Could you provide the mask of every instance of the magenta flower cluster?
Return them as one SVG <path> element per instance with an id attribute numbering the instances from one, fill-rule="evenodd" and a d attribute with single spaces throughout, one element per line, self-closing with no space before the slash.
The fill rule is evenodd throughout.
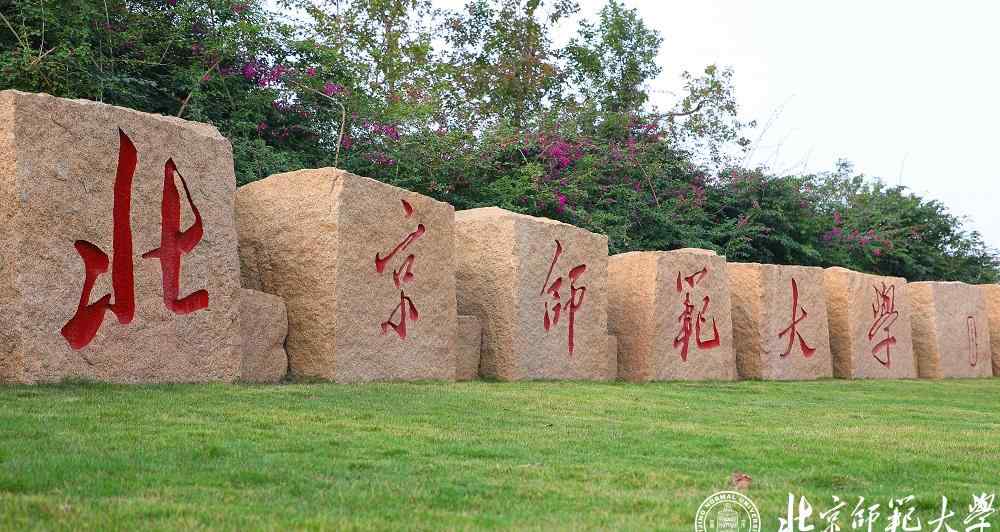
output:
<path id="1" fill-rule="evenodd" d="M 893 246 L 892 241 L 887 238 L 879 236 L 874 229 L 870 229 L 864 232 L 854 229 L 848 232 L 842 227 L 843 220 L 839 212 L 835 212 L 833 216 L 834 226 L 822 236 L 824 242 L 828 242 L 838 241 L 850 244 L 860 248 L 864 248 L 868 246 L 872 246 L 872 254 L 877 257 L 881 256 L 885 250 L 890 250 Z"/>
<path id="2" fill-rule="evenodd" d="M 396 141 L 400 140 L 400 135 L 396 125 L 378 123 L 373 122 L 365 124 L 375 135 L 382 135 Z"/>
<path id="3" fill-rule="evenodd" d="M 383 152 L 373 152 L 365 155 L 366 159 L 379 166 L 392 166 L 396 164 L 396 161 L 385 153 Z"/>
<path id="4" fill-rule="evenodd" d="M 339 96 L 346 93 L 346 89 L 342 85 L 330 82 L 326 82 L 323 87 L 322 92 L 327 96 Z"/>

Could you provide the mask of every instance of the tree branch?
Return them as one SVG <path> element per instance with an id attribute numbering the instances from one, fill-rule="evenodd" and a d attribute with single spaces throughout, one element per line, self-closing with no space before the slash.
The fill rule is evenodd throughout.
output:
<path id="1" fill-rule="evenodd" d="M 0 19 L 2 19 L 7 26 L 17 39 L 20 44 L 21 44 L 23 48 L 29 48 L 28 44 L 22 37 L 13 27 L 7 18 L 0 11 Z"/>
<path id="2" fill-rule="evenodd" d="M 671 117 L 688 116 L 694 114 L 701 110 L 706 100 L 702 98 L 694 108 L 688 111 L 680 112 L 669 112 L 665 115 Z"/>
<path id="3" fill-rule="evenodd" d="M 218 67 L 222 60 L 221 56 L 200 78 L 197 85 L 190 91 L 183 101 L 177 116 L 179 118 L 182 116 L 193 94 L 197 88 L 199 86 L 203 83 L 205 76 L 206 76 Z"/>
<path id="4" fill-rule="evenodd" d="M 335 153 L 335 166 L 339 166 L 339 157 L 346 124 L 346 109 L 340 101 L 320 91 L 302 84 L 292 79 L 292 84 L 300 88 L 316 94 L 338 105 L 342 112 L 342 118 Z"/>

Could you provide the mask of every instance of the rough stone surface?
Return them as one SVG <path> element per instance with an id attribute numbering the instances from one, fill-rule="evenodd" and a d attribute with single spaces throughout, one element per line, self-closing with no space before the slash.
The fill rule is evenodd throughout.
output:
<path id="1" fill-rule="evenodd" d="M 458 316 L 456 347 L 456 374 L 455 379 L 461 381 L 476 380 L 479 375 L 479 370 L 482 340 L 482 327 L 478 318 L 474 316 Z"/>
<path id="2" fill-rule="evenodd" d="M 917 282 L 908 284 L 907 293 L 912 309 L 912 328 L 914 353 L 917 360 L 918 371 L 920 378 L 966 378 L 992 376 L 990 337 L 985 297 L 979 287 L 958 282 Z"/>
<path id="3" fill-rule="evenodd" d="M 289 331 L 286 346 L 292 377 L 349 382 L 381 380 L 453 380 L 456 372 L 454 347 L 456 327 L 454 249 L 454 209 L 450 205 L 389 185 L 332 168 L 278 174 L 240 188 L 237 193 L 237 219 L 244 286 L 275 294 L 285 299 L 288 311 Z"/>
<path id="4" fill-rule="evenodd" d="M 3 90 L 0 94 L 0 226 L 5 234 L 0 280 L 0 381 L 32 383 L 78 378 L 124 383 L 235 381 L 240 370 L 239 307 L 239 276 L 233 208 L 236 185 L 230 143 L 210 126 L 92 102 Z M 94 281 L 89 297 L 85 293 L 85 255 Z M 203 235 L 198 234 L 192 202 L 201 215 Z"/>
<path id="5" fill-rule="evenodd" d="M 1000 284 L 981 285 L 988 312 L 988 317 L 990 325 L 989 329 L 991 342 L 992 362 L 994 376 L 1000 377 Z"/>
<path id="6" fill-rule="evenodd" d="M 632 381 L 665 380 L 733 380 L 737 377 L 730 306 L 730 297 L 725 259 L 711 251 L 696 249 L 683 249 L 669 252 L 633 252 L 612 256 L 609 262 L 609 327 L 619 340 L 618 373 L 621 378 Z"/>
<path id="7" fill-rule="evenodd" d="M 607 335 L 607 359 L 609 379 L 618 379 L 619 349 L 619 341 L 617 337 L 613 335 Z"/>
<path id="8" fill-rule="evenodd" d="M 834 376 L 841 378 L 916 378 L 917 372 L 913 351 L 911 331 L 911 310 L 906 290 L 908 282 L 901 278 L 870 275 L 837 267 L 825 269 L 828 317 Z"/>
<path id="9" fill-rule="evenodd" d="M 239 379 L 244 382 L 261 383 L 275 383 L 281 381 L 287 373 L 288 359 L 284 346 L 288 325 L 285 305 L 280 297 L 249 289 L 240 289 L 240 322 L 242 345 L 242 361 Z"/>
<path id="10" fill-rule="evenodd" d="M 824 284 L 824 273 L 821 268 L 737 263 L 728 263 L 728 270 L 732 303 L 732 318 L 739 374 L 742 378 L 773 380 L 805 380 L 832 376 L 832 364 L 829 340 Z"/>
<path id="11" fill-rule="evenodd" d="M 484 326 L 484 340 L 480 375 L 506 380 L 549 379 L 605 380 L 615 378 L 607 354 L 607 238 L 561 222 L 518 214 L 497 208 L 485 208 L 456 212 L 456 240 L 458 303 L 460 313 L 479 317 Z"/>

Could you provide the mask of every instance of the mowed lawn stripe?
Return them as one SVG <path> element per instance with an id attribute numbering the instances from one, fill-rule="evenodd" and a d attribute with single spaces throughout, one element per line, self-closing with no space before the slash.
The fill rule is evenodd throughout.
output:
<path id="1" fill-rule="evenodd" d="M 922 519 L 937 518 L 942 494 L 948 496 L 953 510 L 963 518 L 972 493 L 1000 491 L 1000 379 L 959 381 L 860 381 L 612 384 L 574 382 L 244 386 L 216 385 L 121 386 L 85 383 L 0 389 L 0 526 L 5 529 L 226 529 L 468 529 L 473 528 L 690 530 L 697 507 L 710 493 L 729 488 L 732 473 L 740 470 L 754 479 L 747 493 L 761 508 L 765 530 L 776 528 L 790 492 L 808 497 L 818 512 L 829 507 L 834 494 L 855 505 L 858 495 L 882 504 L 884 518 L 889 497 L 913 496 Z"/>

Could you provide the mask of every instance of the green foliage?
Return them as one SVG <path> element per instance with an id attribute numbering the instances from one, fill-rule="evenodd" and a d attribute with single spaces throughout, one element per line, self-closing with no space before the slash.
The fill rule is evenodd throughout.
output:
<path id="1" fill-rule="evenodd" d="M 983 283 L 1000 279 L 998 255 L 941 204 L 855 173 L 847 164 L 820 175 L 780 176 L 737 164 L 749 145 L 739 113 L 732 71 L 709 64 L 702 73 L 684 73 L 685 94 L 668 112 L 649 108 L 646 86 L 657 74 L 661 37 L 618 0 L 610 0 L 594 21 L 583 21 L 565 47 L 555 44 L 554 30 L 579 9 L 573 0 L 469 0 L 459 12 L 436 9 L 430 0 L 178 0 L 10 0 L 0 6 L 0 87 L 90 99 L 212 123 L 232 141 L 240 185 L 278 172 L 307 167 L 336 166 L 423 193 L 463 208 L 493 205 L 524 213 L 559 219 L 608 235 L 612 251 L 701 247 L 717 250 L 733 260 L 845 267 L 915 279 L 949 279 Z"/>
<path id="2" fill-rule="evenodd" d="M 570 63 L 569 73 L 585 97 L 601 104 L 604 109 L 615 112 L 639 112 L 649 97 L 641 86 L 656 77 L 662 70 L 656 61 L 663 39 L 658 32 L 647 27 L 636 9 L 628 9 L 618 0 L 610 0 L 599 13 L 599 21 L 596 25 L 585 21 L 579 27 L 577 37 L 572 40 L 566 50 Z"/>

